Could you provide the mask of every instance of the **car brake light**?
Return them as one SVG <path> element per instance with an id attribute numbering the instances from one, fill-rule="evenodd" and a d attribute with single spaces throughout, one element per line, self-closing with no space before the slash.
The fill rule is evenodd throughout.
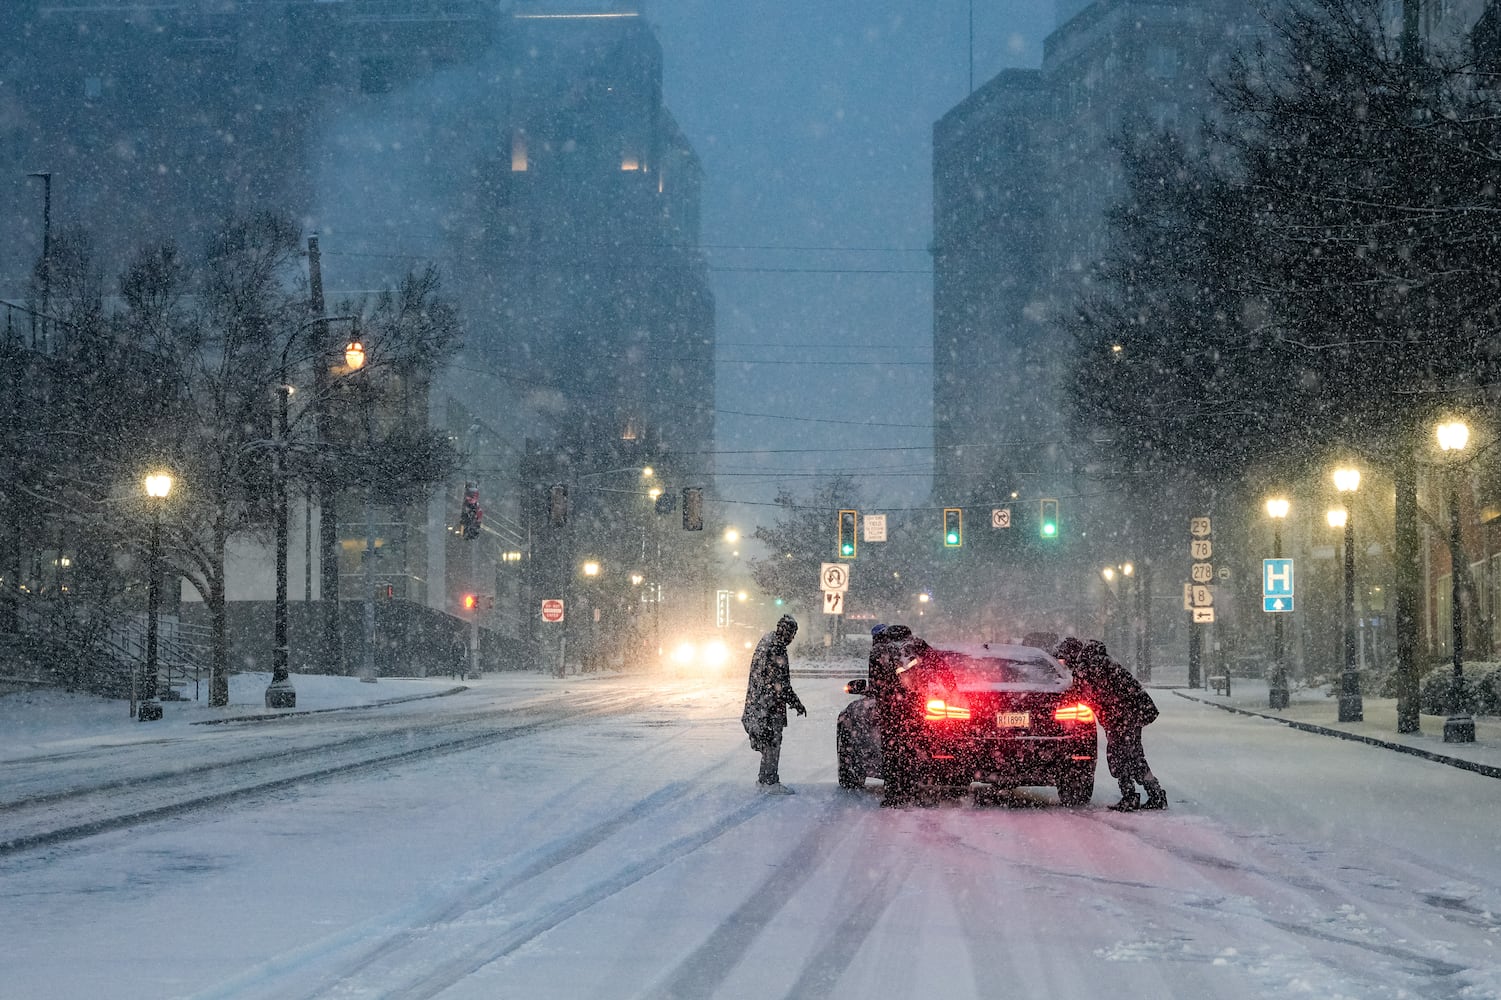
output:
<path id="1" fill-rule="evenodd" d="M 1086 704 L 1081 702 L 1067 705 L 1062 705 L 1055 709 L 1054 716 L 1055 720 L 1062 722 L 1081 723 L 1095 723 L 1095 715 L 1092 709 Z"/>
<path id="2" fill-rule="evenodd" d="M 935 698 L 928 701 L 924 718 L 928 721 L 938 721 L 948 719 L 967 719 L 971 717 L 970 709 L 966 706 L 949 704 L 943 699 Z"/>

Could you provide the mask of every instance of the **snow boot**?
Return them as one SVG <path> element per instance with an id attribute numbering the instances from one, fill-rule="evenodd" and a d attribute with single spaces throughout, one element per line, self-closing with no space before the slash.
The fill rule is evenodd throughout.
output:
<path id="1" fill-rule="evenodd" d="M 1141 808 L 1141 802 L 1139 796 L 1133 791 L 1129 796 L 1125 796 L 1117 803 L 1108 807 L 1111 811 L 1126 812 L 1136 811 Z"/>
<path id="2" fill-rule="evenodd" d="M 1160 784 L 1154 781 L 1147 785 L 1147 798 L 1141 808 L 1149 810 L 1159 810 L 1167 808 L 1167 798 L 1164 790 Z"/>

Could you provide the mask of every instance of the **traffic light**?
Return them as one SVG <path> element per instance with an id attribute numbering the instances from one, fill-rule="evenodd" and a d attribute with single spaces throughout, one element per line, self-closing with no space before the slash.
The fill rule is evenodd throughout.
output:
<path id="1" fill-rule="evenodd" d="M 466 484 L 463 499 L 459 521 L 462 537 L 467 538 L 474 538 L 479 536 L 483 517 L 483 512 L 479 505 L 479 492 L 477 486 L 473 484 Z"/>
<path id="2" fill-rule="evenodd" d="M 943 512 L 943 539 L 945 547 L 962 547 L 963 516 L 961 508 L 945 508 Z"/>
<path id="3" fill-rule="evenodd" d="M 837 552 L 840 558 L 852 559 L 856 557 L 857 547 L 856 536 L 857 532 L 858 512 L 854 510 L 840 510 L 838 514 L 838 529 Z"/>
<path id="4" fill-rule="evenodd" d="M 699 487 L 685 487 L 682 491 L 683 504 L 682 521 L 684 530 L 703 530 L 703 489 Z"/>
<path id="5" fill-rule="evenodd" d="M 566 523 L 568 512 L 568 490 L 565 484 L 557 484 L 551 487 L 549 510 L 549 520 L 552 527 L 561 527 Z"/>
<path id="6" fill-rule="evenodd" d="M 1042 538 L 1048 540 L 1056 539 L 1059 534 L 1059 502 L 1055 499 L 1041 499 L 1040 504 L 1039 533 Z"/>

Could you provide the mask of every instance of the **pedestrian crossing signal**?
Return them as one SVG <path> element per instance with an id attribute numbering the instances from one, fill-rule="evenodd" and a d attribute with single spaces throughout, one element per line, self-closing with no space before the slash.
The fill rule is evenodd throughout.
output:
<path id="1" fill-rule="evenodd" d="M 1039 535 L 1044 539 L 1051 540 L 1058 537 L 1059 532 L 1058 499 L 1041 499 L 1040 504 Z"/>
<path id="2" fill-rule="evenodd" d="M 839 510 L 837 551 L 840 558 L 854 559 L 857 554 L 857 544 L 856 537 L 858 514 L 856 510 Z"/>
<path id="3" fill-rule="evenodd" d="M 961 508 L 945 508 L 943 512 L 943 538 L 945 547 L 962 547 L 962 542 L 963 517 Z"/>

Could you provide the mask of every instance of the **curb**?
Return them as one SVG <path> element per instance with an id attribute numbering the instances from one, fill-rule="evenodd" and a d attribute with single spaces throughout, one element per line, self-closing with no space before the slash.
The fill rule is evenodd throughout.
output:
<path id="1" fill-rule="evenodd" d="M 467 686 L 459 686 L 439 692 L 401 697 L 362 704 L 303 710 L 293 710 L 192 721 L 190 725 L 215 725 L 236 722 L 262 722 L 292 717 L 380 707 L 453 695 L 468 690 Z"/>
<path id="2" fill-rule="evenodd" d="M 1218 708 L 1233 713 L 1271 720 L 1301 731 L 1338 738 L 1393 750 L 1486 776 L 1501 779 L 1501 767 L 1471 761 L 1429 751 L 1421 748 L 1315 724 L 1286 719 L 1275 715 L 1211 701 L 1174 689 L 1172 693 L 1186 700 Z"/>

